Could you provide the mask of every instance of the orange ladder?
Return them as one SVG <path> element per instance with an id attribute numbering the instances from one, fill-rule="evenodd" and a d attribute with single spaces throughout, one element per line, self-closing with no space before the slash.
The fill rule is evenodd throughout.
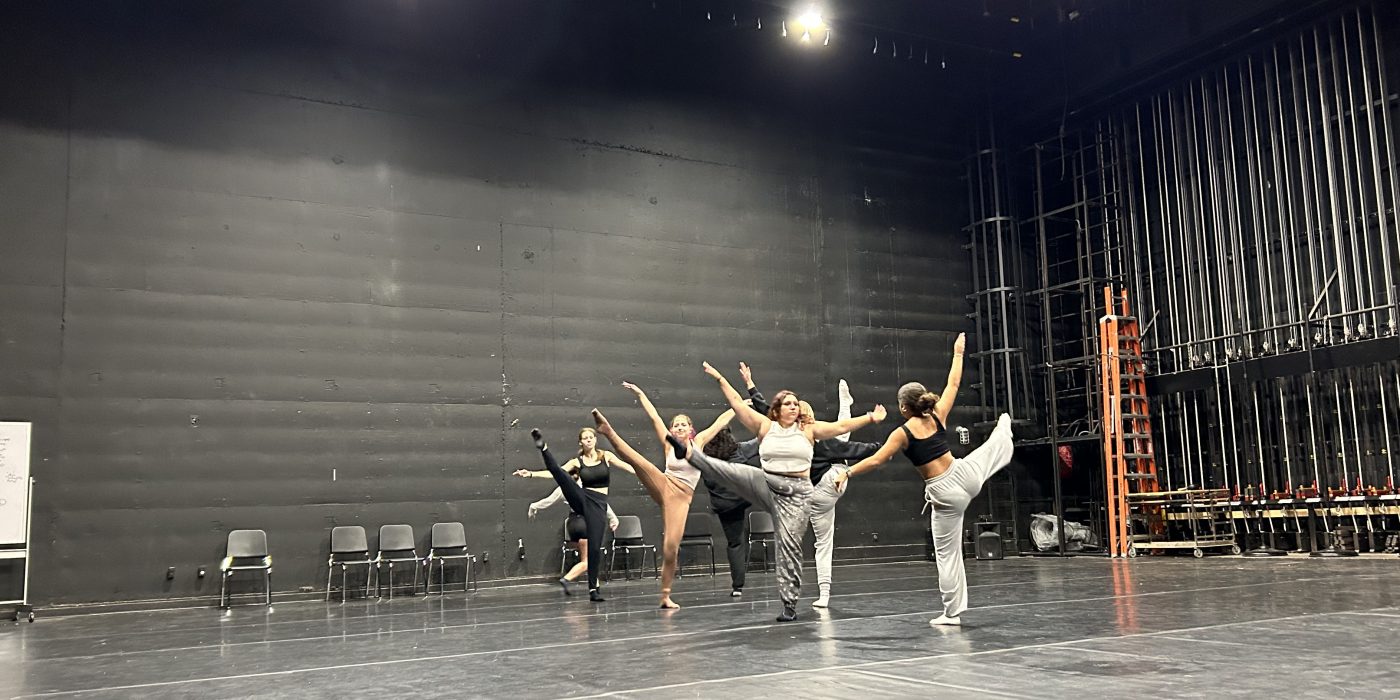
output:
<path id="1" fill-rule="evenodd" d="M 1104 286 L 1105 314 L 1099 321 L 1100 367 L 1103 449 L 1106 473 L 1106 496 L 1108 516 L 1108 550 L 1111 557 L 1129 557 L 1133 539 L 1132 516 L 1128 502 L 1128 493 L 1154 492 L 1158 489 L 1155 459 L 1138 320 L 1129 313 L 1127 290 L 1115 294 L 1111 286 Z"/>

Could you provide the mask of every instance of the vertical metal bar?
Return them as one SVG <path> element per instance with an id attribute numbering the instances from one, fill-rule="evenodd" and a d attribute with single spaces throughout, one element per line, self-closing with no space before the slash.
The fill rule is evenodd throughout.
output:
<path id="1" fill-rule="evenodd" d="M 1318 259 L 1316 239 L 1319 235 L 1321 213 L 1314 214 L 1313 200 L 1318 186 L 1311 175 L 1317 169 L 1312 142 L 1312 111 L 1309 98 L 1308 76 L 1305 39 L 1300 35 L 1296 66 L 1293 53 L 1290 49 L 1290 70 L 1295 77 L 1294 94 L 1294 113 L 1299 159 L 1297 171 L 1301 177 L 1301 192 L 1305 225 L 1303 231 L 1308 263 L 1308 293 L 1299 300 L 1318 298 L 1320 291 L 1318 284 L 1325 276 L 1319 271 L 1324 268 Z M 1311 327 L 1314 318 L 1304 316 L 1303 320 L 1304 346 L 1312 346 L 1314 340 L 1320 340 L 1322 335 L 1314 333 Z"/>
<path id="2" fill-rule="evenodd" d="M 1220 218 L 1223 224 L 1216 229 L 1217 258 L 1224 264 L 1219 265 L 1224 283 L 1226 304 L 1219 310 L 1226 335 L 1234 338 L 1226 341 L 1225 362 L 1242 356 L 1242 349 L 1250 344 L 1248 340 L 1249 320 L 1253 315 L 1248 295 L 1244 293 L 1245 279 L 1245 253 L 1243 247 L 1243 223 L 1240 216 L 1239 180 L 1234 139 L 1235 135 L 1229 69 L 1223 69 L 1216 83 L 1217 114 L 1214 125 L 1207 123 L 1208 131 L 1213 126 L 1219 130 L 1219 157 L 1210 159 L 1210 170 L 1215 181 L 1212 188 L 1221 207 Z"/>
<path id="3" fill-rule="evenodd" d="M 1390 118 L 1389 93 L 1387 85 L 1386 68 L 1383 46 L 1374 4 L 1371 8 L 1371 26 L 1376 58 L 1376 78 L 1382 103 L 1380 111 L 1381 125 L 1380 133 L 1384 135 L 1385 151 L 1385 170 L 1387 171 L 1390 197 L 1390 207 L 1385 206 L 1386 198 L 1378 196 L 1378 217 L 1384 221 L 1394 214 L 1396 208 L 1400 206 L 1400 182 L 1397 178 L 1394 142 Z M 1394 295 L 1395 286 L 1393 280 L 1391 256 L 1387 253 L 1384 258 L 1384 265 L 1389 308 L 1387 326 L 1387 332 L 1393 334 L 1397 331 L 1396 302 Z M 1384 239 L 1388 242 L 1391 238 L 1383 233 Z M 1392 221 L 1400 229 L 1400 222 Z"/>
<path id="4" fill-rule="evenodd" d="M 1320 490 L 1324 488 L 1321 473 L 1321 465 L 1318 458 L 1318 446 L 1316 421 L 1312 391 L 1312 385 L 1316 375 L 1310 373 L 1304 377 L 1307 417 L 1308 415 L 1309 440 L 1308 444 L 1312 450 L 1309 456 L 1313 466 L 1314 487 Z"/>
<path id="5" fill-rule="evenodd" d="M 1247 145 L 1252 138 L 1252 147 L 1249 151 L 1249 167 L 1251 187 L 1250 212 L 1254 230 L 1255 257 L 1258 284 L 1254 285 L 1260 295 L 1260 307 L 1264 314 L 1262 328 L 1270 329 L 1263 332 L 1261 345 L 1267 350 L 1278 348 L 1277 329 L 1271 327 L 1277 324 L 1275 300 L 1278 295 L 1264 289 L 1275 276 L 1272 258 L 1271 228 L 1269 218 L 1270 207 L 1265 205 L 1264 198 L 1267 190 L 1279 191 L 1277 184 L 1272 182 L 1266 183 L 1262 145 L 1264 135 L 1260 129 L 1259 108 L 1253 56 L 1247 59 L 1248 88 L 1250 124 L 1245 132 Z M 1265 109 L 1265 122 L 1271 124 L 1271 97 L 1266 94 Z M 1264 87 L 1268 93 L 1267 64 L 1261 63 L 1261 67 L 1265 72 Z"/>
<path id="6" fill-rule="evenodd" d="M 1374 275 L 1372 271 L 1372 255 L 1371 232 L 1367 219 L 1365 168 L 1360 139 L 1361 126 L 1354 82 L 1355 72 L 1352 67 L 1350 38 L 1346 21 L 1341 21 L 1341 40 L 1347 111 L 1351 135 L 1351 154 L 1356 167 L 1347 168 L 1349 184 L 1354 173 L 1355 179 L 1355 209 L 1350 216 L 1352 253 L 1356 262 L 1361 303 L 1360 307 L 1367 310 L 1363 315 L 1364 326 L 1358 328 L 1358 335 L 1366 337 L 1378 328 Z"/>
<path id="7" fill-rule="evenodd" d="M 1385 367 L 1377 366 L 1377 382 L 1383 430 L 1383 439 L 1382 454 L 1384 454 L 1389 478 L 1386 485 L 1388 489 L 1395 489 L 1395 474 L 1388 405 L 1386 398 L 1385 375 Z M 1397 382 L 1397 388 L 1400 389 L 1400 382 Z"/>
<path id="8" fill-rule="evenodd" d="M 1167 141 L 1164 137 L 1165 121 L 1162 116 L 1162 97 L 1153 97 L 1154 114 L 1153 119 L 1155 138 L 1156 174 L 1159 208 L 1162 217 L 1160 227 L 1163 242 L 1165 279 L 1167 288 L 1168 340 L 1172 347 L 1172 371 L 1180 371 L 1186 368 L 1181 361 L 1181 346 L 1182 342 L 1180 316 L 1183 312 L 1178 308 L 1176 290 L 1177 264 L 1172 241 L 1174 231 L 1173 206 L 1169 206 L 1166 183 L 1168 179 L 1167 158 L 1168 154 Z M 1170 99 L 1170 90 L 1166 97 Z"/>
<path id="9" fill-rule="evenodd" d="M 1357 460 L 1357 489 L 1364 489 L 1366 484 L 1364 469 L 1365 463 L 1364 452 L 1362 447 L 1360 414 L 1356 400 L 1355 386 L 1352 369 L 1348 368 L 1345 372 L 1348 383 L 1348 390 L 1350 406 L 1350 413 L 1352 424 L 1353 450 Z M 1351 487 L 1348 479 L 1347 488 Z"/>
<path id="10" fill-rule="evenodd" d="M 1291 493 L 1295 487 L 1294 476 L 1292 466 L 1292 451 L 1288 446 L 1293 437 L 1288 428 L 1288 416 L 1290 409 L 1290 404 L 1285 401 L 1285 380 L 1278 381 L 1281 430 L 1281 443 L 1284 455 L 1283 459 L 1285 470 L 1285 490 Z"/>
<path id="11" fill-rule="evenodd" d="M 1198 468 L 1200 483 L 1204 489 L 1210 486 L 1214 483 L 1207 478 L 1205 467 L 1205 458 L 1204 439 L 1206 432 L 1201 430 L 1200 411 L 1199 403 L 1200 401 L 1200 392 L 1193 392 L 1193 410 L 1197 439 L 1197 453 L 1202 456 Z"/>
<path id="12" fill-rule="evenodd" d="M 1147 171 L 1142 126 L 1142 102 L 1137 102 L 1133 107 L 1137 152 L 1138 178 L 1137 189 L 1141 199 L 1140 206 L 1140 235 L 1147 262 L 1147 271 L 1145 275 L 1148 295 L 1154 313 L 1161 309 L 1163 305 L 1156 289 L 1157 271 L 1151 236 L 1152 226 L 1148 201 Z M 1161 347 L 1161 334 L 1159 325 L 1152 323 L 1151 334 L 1152 347 L 1156 350 Z M 1140 316 L 1145 316 L 1146 307 L 1139 300 Z M 1168 276 L 1172 272 L 1167 270 Z"/>
<path id="13" fill-rule="evenodd" d="M 1272 146 L 1275 180 L 1276 206 L 1279 213 L 1277 232 L 1286 289 L 1284 308 L 1285 322 L 1287 326 L 1285 344 L 1278 349 L 1294 350 L 1298 345 L 1294 324 L 1298 321 L 1302 306 L 1297 267 L 1298 254 L 1290 239 L 1297 225 L 1294 216 L 1295 199 L 1292 190 L 1292 176 L 1288 161 L 1290 151 L 1287 147 L 1287 130 L 1284 118 L 1282 71 L 1278 56 L 1278 45 L 1272 47 L 1273 67 L 1272 91 L 1269 96 L 1271 118 Z"/>
<path id="14" fill-rule="evenodd" d="M 1210 282 L 1212 276 L 1204 272 L 1204 258 L 1208 255 L 1206 242 L 1204 205 L 1205 201 L 1199 160 L 1196 118 L 1196 90 L 1194 82 L 1189 89 L 1189 127 L 1186 132 L 1190 173 L 1190 180 L 1193 186 L 1194 202 L 1192 221 L 1192 266 L 1187 270 L 1195 275 L 1194 279 L 1189 279 L 1187 289 L 1195 293 L 1197 303 L 1192 304 L 1193 317 L 1197 320 L 1196 336 L 1192 341 L 1205 345 L 1206 349 L 1198 352 L 1205 363 L 1213 363 L 1215 352 L 1207 339 L 1216 335 L 1210 303 L 1214 296 L 1214 289 Z"/>
<path id="15" fill-rule="evenodd" d="M 1317 73 L 1322 134 L 1330 218 L 1330 235 L 1334 269 L 1340 273 L 1339 296 L 1344 338 L 1349 340 L 1352 336 L 1351 320 L 1349 313 L 1352 308 L 1341 237 L 1343 226 L 1341 204 L 1338 200 L 1337 168 L 1335 162 L 1331 108 L 1326 89 L 1326 79 L 1323 69 L 1321 37 L 1315 27 L 1313 31 L 1314 48 L 1317 54 Z M 1329 302 L 1329 317 L 1331 307 Z"/>
<path id="16" fill-rule="evenodd" d="M 1383 325 L 1377 324 L 1375 329 L 1378 333 L 1384 328 L 1388 333 L 1394 326 L 1394 281 L 1391 263 L 1389 220 L 1386 204 L 1385 189 L 1381 174 L 1383 168 L 1390 169 L 1382 164 L 1378 144 L 1379 137 L 1376 121 L 1366 37 L 1362 12 L 1358 9 L 1356 14 L 1359 58 L 1363 98 L 1365 106 L 1367 142 L 1369 146 L 1370 168 L 1373 179 L 1374 207 L 1370 210 L 1376 218 L 1380 234 L 1379 240 L 1383 298 L 1386 309 L 1381 316 Z M 1371 259 L 1368 247 L 1368 263 L 1373 264 L 1378 261 Z M 1388 105 L 1382 104 L 1382 110 L 1388 110 Z M 1363 203 L 1363 211 L 1367 210 Z M 1369 247 L 1369 231 L 1367 238 Z"/>
<path id="17" fill-rule="evenodd" d="M 1264 414 L 1259 410 L 1258 391 L 1258 383 L 1251 383 L 1251 394 L 1254 408 L 1253 417 L 1255 425 L 1255 432 L 1256 450 L 1259 462 L 1259 500 L 1265 500 L 1267 496 L 1267 488 L 1268 480 L 1265 473 L 1266 463 L 1263 449 L 1264 443 L 1263 432 Z"/>
<path id="18" fill-rule="evenodd" d="M 1344 490 L 1349 489 L 1350 471 L 1347 459 L 1346 443 L 1345 438 L 1346 434 L 1343 423 L 1342 396 L 1340 389 L 1340 382 L 1335 376 L 1335 371 L 1333 380 L 1334 388 L 1334 396 L 1336 404 L 1337 425 L 1336 444 L 1341 476 L 1341 484 Z"/>
<path id="19" fill-rule="evenodd" d="M 1340 22 L 1343 40 L 1340 61 L 1338 53 L 1337 31 L 1329 22 L 1329 48 L 1332 64 L 1332 80 L 1334 96 L 1337 102 L 1337 129 L 1338 137 L 1337 150 L 1341 160 L 1340 178 L 1342 182 L 1345 218 L 1345 225 L 1337 232 L 1339 237 L 1344 236 L 1348 243 L 1343 252 L 1350 260 L 1352 286 L 1358 314 L 1354 319 L 1358 331 L 1357 335 L 1362 336 L 1366 327 L 1365 315 L 1360 311 L 1371 306 L 1363 283 L 1362 264 L 1357 238 L 1366 236 L 1364 230 L 1358 235 L 1352 183 L 1353 173 L 1356 169 L 1352 165 L 1352 150 L 1348 145 L 1347 133 L 1350 132 L 1354 145 L 1356 108 L 1351 98 L 1349 63 L 1345 50 L 1346 24 Z"/>

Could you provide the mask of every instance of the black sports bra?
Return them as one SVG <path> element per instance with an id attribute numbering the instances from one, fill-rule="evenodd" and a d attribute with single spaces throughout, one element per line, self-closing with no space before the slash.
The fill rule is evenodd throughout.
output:
<path id="1" fill-rule="evenodd" d="M 946 428 L 936 415 L 931 416 L 937 428 L 929 437 L 921 439 L 915 437 L 906 425 L 900 425 L 901 429 L 905 432 L 909 443 L 903 451 L 904 455 L 916 466 L 924 466 L 950 452 L 946 439 Z"/>
<path id="2" fill-rule="evenodd" d="M 610 470 L 604 460 L 592 465 L 586 464 L 579 458 L 579 478 L 582 487 L 592 489 L 609 487 L 610 481 Z"/>

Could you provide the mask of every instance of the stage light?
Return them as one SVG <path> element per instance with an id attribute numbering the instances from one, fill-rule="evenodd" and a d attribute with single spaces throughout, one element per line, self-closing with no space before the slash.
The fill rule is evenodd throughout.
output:
<path id="1" fill-rule="evenodd" d="M 813 4 L 801 15 L 788 19 L 784 24 L 784 31 L 783 36 L 787 36 L 786 30 L 788 24 L 792 24 L 792 29 L 799 37 L 801 42 L 809 44 L 812 42 L 812 36 L 814 32 L 825 33 L 822 45 L 827 46 L 830 42 L 830 30 L 823 17 L 822 12 Z"/>

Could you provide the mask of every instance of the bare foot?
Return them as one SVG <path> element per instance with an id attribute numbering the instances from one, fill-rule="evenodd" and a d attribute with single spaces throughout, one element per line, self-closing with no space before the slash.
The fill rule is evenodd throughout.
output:
<path id="1" fill-rule="evenodd" d="M 594 408 L 591 412 L 594 420 L 597 432 L 609 438 L 615 434 L 609 422 L 598 409 Z"/>
<path id="2" fill-rule="evenodd" d="M 680 609 L 681 606 L 670 599 L 669 595 L 662 597 L 660 604 L 660 609 Z"/>

